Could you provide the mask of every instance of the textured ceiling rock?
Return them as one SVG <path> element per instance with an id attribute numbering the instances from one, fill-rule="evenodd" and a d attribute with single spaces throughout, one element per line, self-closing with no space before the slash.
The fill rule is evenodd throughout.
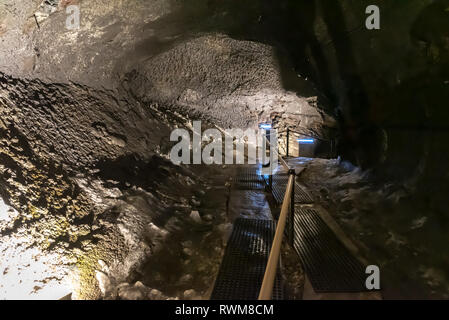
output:
<path id="1" fill-rule="evenodd" d="M 227 127 L 232 125 L 241 127 L 256 121 L 261 113 L 269 114 L 274 110 L 284 112 L 283 106 L 293 110 L 296 104 L 306 106 L 295 110 L 301 114 L 310 117 L 318 127 L 322 119 L 315 107 L 307 108 L 307 100 L 294 98 L 295 93 L 283 90 L 284 72 L 294 74 L 291 67 L 279 64 L 276 51 L 272 47 L 253 42 L 233 40 L 222 35 L 197 38 L 187 26 L 189 11 L 178 3 L 166 0 L 153 1 L 92 1 L 79 1 L 82 18 L 79 30 L 67 30 L 64 25 L 67 18 L 64 8 L 69 2 L 62 2 L 52 7 L 50 17 L 37 24 L 31 16 L 43 7 L 34 8 L 33 3 L 7 3 L 2 6 L 4 20 L 12 19 L 15 23 L 7 24 L 2 38 L 3 44 L 0 48 L 0 70 L 10 75 L 39 79 L 48 83 L 76 83 L 103 90 L 120 88 L 124 76 L 136 71 L 143 78 L 143 82 L 134 82 L 129 85 L 133 92 L 145 92 L 144 99 L 183 107 L 189 115 L 199 114 L 207 116 L 216 121 L 218 125 Z M 307 97 L 318 95 L 307 82 L 295 76 L 296 87 L 301 87 L 300 95 Z M 19 9 L 25 12 L 18 20 L 15 12 Z M 322 109 L 326 109 L 320 100 L 317 105 Z M 236 114 L 244 115 L 240 119 Z M 116 91 L 111 95 L 118 96 Z"/>
<path id="2" fill-rule="evenodd" d="M 318 95 L 300 97 L 297 93 L 284 90 L 280 64 L 273 47 L 250 41 L 238 41 L 222 35 L 208 35 L 184 42 L 169 50 L 143 62 L 135 70 L 128 74 L 126 86 L 139 101 L 158 101 L 181 110 L 188 115 L 210 120 L 217 125 L 229 128 L 246 128 L 274 118 L 274 113 L 287 114 L 292 120 L 292 127 L 306 132 L 312 130 L 321 135 L 326 135 L 329 128 L 323 125 L 324 112 L 321 100 L 317 105 Z M 297 77 L 296 83 L 304 88 L 304 94 L 314 94 L 313 88 L 304 80 Z"/>
<path id="3" fill-rule="evenodd" d="M 149 34 L 142 27 L 169 12 L 170 2 L 166 0 L 156 1 L 86 1 L 53 1 L 59 3 L 52 14 L 39 22 L 35 18 L 36 12 L 42 11 L 39 1 L 8 1 L 0 3 L 0 23 L 2 27 L 0 54 L 0 69 L 10 74 L 45 79 L 61 82 L 82 82 L 101 87 L 112 87 L 113 70 L 117 63 L 118 58 L 135 50 L 134 45 Z M 79 30 L 70 30 L 66 28 L 66 20 L 68 16 L 65 11 L 65 7 L 70 4 L 79 4 L 82 18 Z"/>

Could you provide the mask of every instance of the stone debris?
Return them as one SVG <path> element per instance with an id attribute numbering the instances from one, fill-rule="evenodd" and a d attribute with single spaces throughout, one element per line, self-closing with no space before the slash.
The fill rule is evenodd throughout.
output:
<path id="1" fill-rule="evenodd" d="M 191 289 L 184 291 L 183 297 L 185 298 L 183 299 L 190 300 L 194 300 L 197 296 L 197 294 L 195 290 Z"/>
<path id="2" fill-rule="evenodd" d="M 96 271 L 96 279 L 97 279 L 100 290 L 103 296 L 107 295 L 110 292 L 111 288 L 111 282 L 109 278 L 106 274 L 101 271 Z"/>
<path id="3" fill-rule="evenodd" d="M 197 223 L 201 223 L 202 221 L 201 217 L 198 211 L 192 211 L 190 215 L 190 217 L 193 221 Z"/>
<path id="4" fill-rule="evenodd" d="M 413 230 L 418 229 L 424 226 L 428 219 L 425 215 L 424 217 L 419 218 L 412 221 L 410 229 Z"/>

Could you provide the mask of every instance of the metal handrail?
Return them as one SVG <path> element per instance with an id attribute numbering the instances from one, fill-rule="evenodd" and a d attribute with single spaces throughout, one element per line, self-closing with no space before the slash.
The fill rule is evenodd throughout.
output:
<path id="1" fill-rule="evenodd" d="M 277 226 L 273 242 L 268 261 L 259 295 L 258 300 L 270 300 L 272 297 L 272 293 L 279 260 L 283 237 L 287 219 L 287 215 L 291 204 L 289 200 L 291 199 L 295 176 L 294 172 L 289 172 L 289 178 L 286 191 L 284 197 L 282 207 Z"/>
<path id="2" fill-rule="evenodd" d="M 278 265 L 279 261 L 283 238 L 284 233 L 287 220 L 287 216 L 289 209 L 293 210 L 294 205 L 293 198 L 295 174 L 295 170 L 290 168 L 287 163 L 277 151 L 276 152 L 281 163 L 288 171 L 289 177 L 286 190 L 282 204 L 280 215 L 278 221 L 274 239 L 272 245 L 263 280 L 258 299 L 261 300 L 270 300 L 272 297 L 272 293 Z M 267 138 L 264 137 L 270 145 L 271 150 L 271 145 Z"/>
<path id="3" fill-rule="evenodd" d="M 275 147 L 273 151 L 275 151 L 281 164 L 282 164 L 285 169 L 289 171 L 291 169 L 287 163 L 279 153 L 276 149 Z M 266 137 L 267 136 L 263 136 L 263 137 L 270 146 L 270 151 L 271 153 L 271 148 L 272 144 L 271 143 Z"/>

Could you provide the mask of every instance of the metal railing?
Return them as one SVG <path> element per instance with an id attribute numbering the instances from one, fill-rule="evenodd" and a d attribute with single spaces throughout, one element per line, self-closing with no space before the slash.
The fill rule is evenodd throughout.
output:
<path id="1" fill-rule="evenodd" d="M 330 147 L 329 155 L 333 157 L 336 151 L 336 143 L 335 139 L 331 138 L 332 139 L 327 139 L 319 136 L 308 133 L 306 133 L 291 129 L 292 128 L 288 127 L 283 131 L 281 131 L 277 133 L 281 136 L 285 136 L 286 141 L 284 150 L 287 157 L 289 157 L 290 151 L 289 153 L 290 143 L 290 136 L 291 134 L 314 139 L 322 142 L 326 142 L 329 143 Z"/>
<path id="2" fill-rule="evenodd" d="M 282 156 L 276 151 L 277 155 L 277 159 L 288 172 L 288 179 L 284 196 L 282 202 L 281 211 L 278 220 L 276 230 L 263 280 L 258 299 L 261 300 L 272 300 L 272 294 L 280 258 L 282 243 L 287 224 L 288 224 L 288 236 L 291 245 L 293 245 L 294 239 L 294 221 L 295 199 L 295 181 L 296 175 L 295 170 L 291 168 Z M 317 140 L 330 142 L 331 154 L 334 152 L 335 143 L 334 139 L 326 139 L 306 134 L 287 128 L 286 132 L 286 156 L 289 157 L 289 143 L 291 133 L 310 137 Z M 273 192 L 273 171 L 269 177 L 269 184 L 272 194 Z M 270 153 L 272 149 L 271 145 L 267 138 L 264 137 L 270 148 Z"/>
<path id="3" fill-rule="evenodd" d="M 271 299 L 278 266 L 285 229 L 287 222 L 288 215 L 290 212 L 290 232 L 289 236 L 291 241 L 293 241 L 293 225 L 294 203 L 294 194 L 295 176 L 296 178 L 295 170 L 290 168 L 285 160 L 278 154 L 279 161 L 287 171 L 289 176 L 284 196 L 273 242 L 264 276 L 258 299 L 261 300 L 269 300 Z M 273 172 L 270 176 L 270 185 L 272 191 L 273 189 L 272 178 Z"/>

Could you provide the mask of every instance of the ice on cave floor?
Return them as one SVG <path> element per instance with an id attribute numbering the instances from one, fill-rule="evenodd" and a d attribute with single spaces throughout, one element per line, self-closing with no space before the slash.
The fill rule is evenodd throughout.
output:
<path id="1" fill-rule="evenodd" d="M 20 246 L 20 239 L 12 239 L 4 239 L 2 246 L 0 244 L 0 251 L 5 259 L 0 260 L 0 300 L 13 300 L 17 299 L 34 300 L 53 300 L 62 298 L 71 293 L 70 281 L 66 275 L 69 271 L 64 266 L 58 267 L 61 261 L 59 255 L 46 253 L 45 255 L 36 248 L 28 248 Z M 6 242 L 16 242 L 15 245 L 6 247 L 3 243 Z"/>
<path id="2" fill-rule="evenodd" d="M 12 208 L 5 204 L 3 200 L 0 197 L 0 223 L 3 222 L 8 222 L 18 215 L 18 213 Z"/>
<path id="3" fill-rule="evenodd" d="M 11 235 L 3 235 L 0 244 L 0 252 L 2 259 L 0 259 L 0 300 L 13 300 L 17 299 L 34 300 L 49 300 L 60 299 L 71 293 L 71 281 L 68 275 L 70 271 L 64 258 L 56 252 L 52 253 L 45 253 L 37 247 L 29 247 L 30 235 L 23 230 L 19 228 L 18 232 Z M 8 205 L 0 198 L 0 230 L 5 227 L 20 214 Z"/>

